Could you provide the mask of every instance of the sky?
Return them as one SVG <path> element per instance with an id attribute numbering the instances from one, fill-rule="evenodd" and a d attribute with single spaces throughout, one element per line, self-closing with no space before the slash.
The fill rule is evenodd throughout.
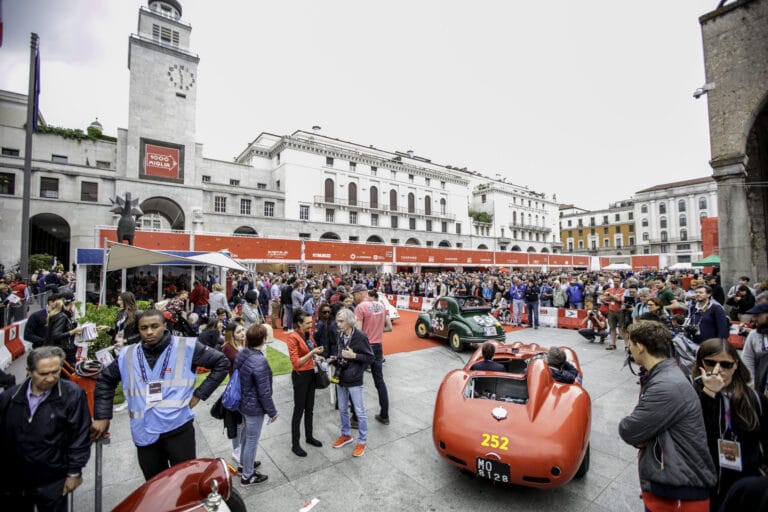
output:
<path id="1" fill-rule="evenodd" d="M 565 0 L 525 1 L 390 0 L 383 2 L 344 0 L 272 2 L 237 0 L 181 0 L 184 20 L 192 25 L 191 50 L 201 56 L 197 76 L 197 141 L 204 145 L 204 157 L 230 161 L 263 131 L 282 135 L 319 125 L 324 135 L 390 151 L 411 151 L 436 163 L 461 167 L 556 196 L 558 201 L 589 209 L 604 209 L 644 188 L 668 182 L 711 175 L 706 96 L 696 101 L 691 94 L 705 82 L 699 16 L 715 9 L 718 0 L 582 1 Z M 137 12 L 146 0 L 2 0 L 4 32 L 0 56 L 0 89 L 27 94 L 30 32 L 38 32 L 41 42 L 41 110 L 47 124 L 85 129 L 97 116 L 109 136 L 128 125 L 128 36 L 137 30 Z"/>

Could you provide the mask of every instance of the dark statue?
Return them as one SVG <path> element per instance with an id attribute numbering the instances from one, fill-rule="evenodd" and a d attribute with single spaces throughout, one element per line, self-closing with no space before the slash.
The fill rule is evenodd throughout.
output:
<path id="1" fill-rule="evenodd" d="M 138 198 L 132 199 L 130 192 L 126 192 L 124 198 L 117 195 L 114 199 L 109 198 L 113 205 L 110 211 L 121 215 L 117 227 L 118 242 L 121 243 L 126 239 L 129 245 L 133 245 L 136 225 L 134 215 L 137 219 L 144 214 L 138 204 Z"/>

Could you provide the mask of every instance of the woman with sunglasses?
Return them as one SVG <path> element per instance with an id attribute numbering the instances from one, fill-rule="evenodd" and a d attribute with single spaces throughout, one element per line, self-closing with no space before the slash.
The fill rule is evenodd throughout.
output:
<path id="1" fill-rule="evenodd" d="M 712 491 L 710 509 L 716 511 L 733 484 L 744 477 L 760 475 L 759 469 L 766 461 L 763 455 L 768 446 L 768 402 L 749 387 L 749 373 L 741 362 L 737 351 L 729 342 L 719 339 L 709 339 L 702 343 L 698 351 L 695 366 L 691 374 L 700 397 L 709 450 L 718 471 L 718 483 Z"/>

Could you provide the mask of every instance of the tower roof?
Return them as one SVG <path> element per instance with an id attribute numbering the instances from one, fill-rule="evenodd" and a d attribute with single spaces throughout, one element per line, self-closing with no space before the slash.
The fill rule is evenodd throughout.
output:
<path id="1" fill-rule="evenodd" d="M 176 0 L 148 0 L 148 5 L 152 11 L 152 5 L 158 3 L 165 4 L 173 8 L 177 11 L 179 19 L 182 15 L 182 10 L 181 3 Z"/>

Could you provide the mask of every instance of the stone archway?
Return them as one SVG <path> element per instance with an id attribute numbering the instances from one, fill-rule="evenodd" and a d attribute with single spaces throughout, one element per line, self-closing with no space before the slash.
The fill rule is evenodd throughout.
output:
<path id="1" fill-rule="evenodd" d="M 30 229 L 29 233 L 30 247 L 30 254 L 49 254 L 56 257 L 58 262 L 63 264 L 65 270 L 70 270 L 70 242 L 71 230 L 69 224 L 65 219 L 58 215 L 50 213 L 41 213 L 30 218 Z M 29 269 L 30 273 L 39 269 Z"/>
<path id="2" fill-rule="evenodd" d="M 258 235 L 257 231 L 253 228 L 249 226 L 240 226 L 234 231 L 234 235 Z"/>
<path id="3" fill-rule="evenodd" d="M 536 249 L 533 246 L 529 246 L 529 248 L 527 250 L 528 253 L 536 253 Z"/>
<path id="4" fill-rule="evenodd" d="M 746 184 L 749 215 L 752 224 L 751 249 L 752 267 L 765 269 L 768 264 L 768 222 L 765 217 L 768 213 L 768 188 L 762 185 L 768 181 L 768 93 L 762 103 L 762 107 L 757 114 L 747 139 L 746 148 Z M 749 186 L 752 182 L 756 186 Z M 760 277 L 760 273 L 754 277 Z"/>
<path id="5" fill-rule="evenodd" d="M 548 248 L 544 247 L 543 249 L 542 247 L 541 253 L 549 253 L 549 252 Z"/>
<path id="6" fill-rule="evenodd" d="M 367 244 L 382 244 L 385 242 L 384 241 L 380 236 L 376 235 L 370 235 L 366 241 Z"/>
<path id="7" fill-rule="evenodd" d="M 515 245 L 509 250 L 512 252 L 522 252 L 522 250 L 519 246 Z"/>
<path id="8" fill-rule="evenodd" d="M 414 238 L 410 238 L 406 240 L 405 245 L 408 246 L 419 246 L 422 244 L 421 243 L 418 239 Z"/>
<path id="9" fill-rule="evenodd" d="M 333 232 L 327 232 L 322 234 L 319 240 L 324 241 L 337 241 L 341 240 L 341 239 L 339 235 Z"/>
<path id="10" fill-rule="evenodd" d="M 161 226 L 161 227 L 179 231 L 185 229 L 185 213 L 179 204 L 169 198 L 163 197 L 152 197 L 143 201 L 140 206 L 148 220 L 155 214 L 163 220 L 167 222 L 169 226 Z M 137 222 L 137 227 L 143 226 L 142 217 Z M 156 227 L 152 225 L 148 227 Z"/>
<path id="11" fill-rule="evenodd" d="M 484 244 L 479 244 L 477 248 L 479 250 L 486 250 L 489 248 Z"/>
<path id="12" fill-rule="evenodd" d="M 446 240 L 443 240 L 439 242 L 438 247 L 450 248 L 452 246 L 450 242 Z"/>

